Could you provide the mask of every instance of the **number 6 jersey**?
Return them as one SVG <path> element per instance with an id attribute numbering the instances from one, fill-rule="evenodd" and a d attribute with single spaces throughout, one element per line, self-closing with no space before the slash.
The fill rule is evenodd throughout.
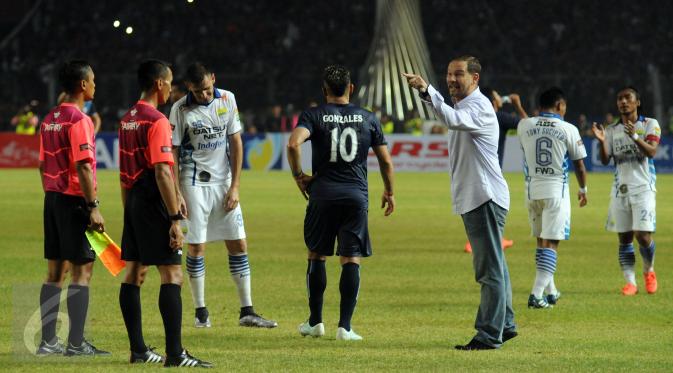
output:
<path id="1" fill-rule="evenodd" d="M 380 123 L 373 113 L 352 104 L 325 104 L 304 111 L 300 116 L 297 126 L 306 128 L 310 133 L 310 138 L 312 149 L 312 168 L 315 178 L 309 187 L 310 199 L 315 200 L 348 200 L 354 202 L 366 204 L 368 200 L 367 167 L 367 160 L 370 147 L 386 145 Z"/>
<path id="2" fill-rule="evenodd" d="M 568 173 L 569 167 L 568 154 L 573 161 L 585 158 L 587 154 L 578 130 L 575 126 L 562 120 L 559 114 L 547 113 L 542 112 L 538 117 L 527 118 L 520 121 L 518 125 L 517 131 L 524 154 L 523 166 L 527 189 L 528 199 L 562 198 L 568 187 Z"/>

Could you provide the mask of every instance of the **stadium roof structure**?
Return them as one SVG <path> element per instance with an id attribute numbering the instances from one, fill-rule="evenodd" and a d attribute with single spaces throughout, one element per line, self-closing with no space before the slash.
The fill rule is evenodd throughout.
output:
<path id="1" fill-rule="evenodd" d="M 371 108 L 379 107 L 382 113 L 391 116 L 394 120 L 401 121 L 405 119 L 406 113 L 416 110 L 422 119 L 434 119 L 434 115 L 430 109 L 423 104 L 421 100 L 408 85 L 401 73 L 406 72 L 412 72 L 420 75 L 431 84 L 435 80 L 425 37 L 423 33 L 419 0 L 377 0 L 376 7 L 375 32 L 369 52 L 366 63 L 360 73 L 360 84 L 356 96 L 356 100 L 360 105 Z"/>

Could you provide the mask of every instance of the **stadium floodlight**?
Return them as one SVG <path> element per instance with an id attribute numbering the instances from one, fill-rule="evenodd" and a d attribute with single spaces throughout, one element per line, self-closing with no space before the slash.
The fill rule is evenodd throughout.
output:
<path id="1" fill-rule="evenodd" d="M 132 34 L 133 30 L 133 27 L 129 26 L 125 29 L 126 34 L 130 34 L 128 35 Z"/>
<path id="2" fill-rule="evenodd" d="M 115 20 L 113 23 L 113 27 L 116 28 L 118 28 L 120 26 L 121 22 L 119 20 Z"/>
<path id="3" fill-rule="evenodd" d="M 194 2 L 194 0 L 187 0 L 187 3 L 191 3 L 190 4 Z"/>

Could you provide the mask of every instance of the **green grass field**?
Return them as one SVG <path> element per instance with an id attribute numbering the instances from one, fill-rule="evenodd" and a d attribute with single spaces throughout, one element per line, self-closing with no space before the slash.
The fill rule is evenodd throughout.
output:
<path id="1" fill-rule="evenodd" d="M 512 203 L 505 234 L 516 242 L 507 252 L 514 292 L 514 304 L 520 335 L 498 351 L 458 352 L 452 345 L 466 342 L 474 335 L 473 323 L 480 292 L 474 281 L 470 255 L 463 253 L 465 235 L 461 220 L 450 212 L 449 177 L 445 174 L 396 174 L 396 212 L 385 219 L 377 205 L 382 188 L 378 174 L 371 174 L 370 228 L 375 255 L 363 262 L 360 298 L 352 325 L 365 339 L 360 343 L 339 343 L 334 340 L 338 318 L 338 281 L 340 269 L 336 259 L 329 260 L 324 316 L 327 334 L 323 339 L 301 338 L 295 329 L 308 315 L 305 286 L 306 257 L 302 232 L 305 203 L 288 173 L 243 172 L 241 199 L 249 241 L 254 303 L 259 313 L 279 321 L 277 330 L 260 330 L 237 327 L 238 299 L 228 272 L 227 255 L 222 243 L 209 245 L 207 255 L 207 301 L 214 327 L 205 330 L 192 328 L 193 314 L 189 284 L 183 286 L 183 344 L 197 356 L 215 363 L 218 369 L 230 371 L 554 371 L 671 371 L 673 367 L 673 236 L 673 202 L 667 199 L 673 194 L 673 176 L 659 176 L 657 255 L 656 262 L 660 291 L 655 295 L 640 294 L 627 298 L 619 294 L 623 281 L 618 263 L 616 235 L 604 231 L 611 174 L 589 175 L 589 205 L 581 210 L 573 203 L 572 238 L 560 246 L 556 283 L 564 296 L 553 310 L 527 310 L 526 303 L 534 277 L 534 239 L 530 237 L 526 213 L 523 207 L 522 177 L 518 174 L 508 174 Z M 0 284 L 0 357 L 3 371 L 109 371 L 127 369 L 128 343 L 118 304 L 119 278 L 112 277 L 99 262 L 95 267 L 86 335 L 99 347 L 113 351 L 112 358 L 39 360 L 27 354 L 25 344 L 35 343 L 35 313 L 39 314 L 38 293 L 46 272 L 42 246 L 42 195 L 37 170 L 3 170 L 0 174 L 1 279 Z M 115 240 L 120 241 L 122 216 L 117 172 L 99 171 L 99 196 L 108 231 Z M 163 352 L 163 330 L 157 305 L 159 280 L 156 271 L 151 271 L 142 292 L 145 341 Z"/>

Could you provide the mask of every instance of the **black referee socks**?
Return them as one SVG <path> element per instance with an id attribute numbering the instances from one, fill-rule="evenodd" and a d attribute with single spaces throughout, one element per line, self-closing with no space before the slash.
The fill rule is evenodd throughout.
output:
<path id="1" fill-rule="evenodd" d="M 166 349 L 167 356 L 175 357 L 182 354 L 181 332 L 182 310 L 182 303 L 180 294 L 181 290 L 180 286 L 176 284 L 162 284 L 160 288 L 159 299 L 159 307 L 163 322 L 165 331 Z"/>
<path id="2" fill-rule="evenodd" d="M 47 284 L 43 284 L 40 293 L 40 304 L 42 327 L 42 340 L 46 341 L 48 344 L 53 345 L 56 341 L 56 327 L 58 311 L 59 311 L 61 289 L 62 288 Z"/>
<path id="3" fill-rule="evenodd" d="M 73 285 L 69 285 L 68 288 L 67 301 L 68 313 L 70 321 L 70 329 L 68 337 L 68 342 L 73 346 L 78 347 L 82 345 L 84 329 L 89 303 L 89 286 Z"/>
<path id="4" fill-rule="evenodd" d="M 144 340 L 142 330 L 142 317 L 140 297 L 140 287 L 133 284 L 123 283 L 121 285 L 119 296 L 119 302 L 129 339 L 131 351 L 138 353 L 143 353 L 148 350 Z"/>

